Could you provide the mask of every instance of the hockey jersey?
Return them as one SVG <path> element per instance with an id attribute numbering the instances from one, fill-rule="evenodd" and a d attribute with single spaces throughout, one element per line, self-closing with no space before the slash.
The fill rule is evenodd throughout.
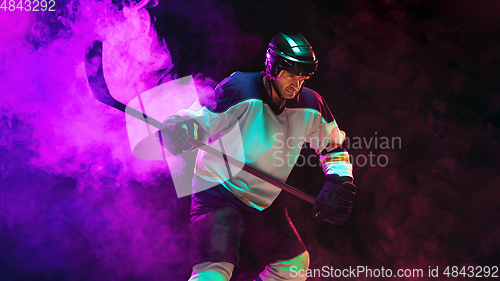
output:
<path id="1" fill-rule="evenodd" d="M 241 143 L 224 143 L 222 150 L 229 155 L 239 155 L 246 164 L 280 181 L 286 181 L 299 156 L 303 144 L 308 143 L 320 156 L 321 164 L 325 174 L 335 174 L 352 177 L 352 168 L 347 150 L 340 148 L 345 139 L 345 133 L 340 130 L 325 101 L 317 92 L 305 87 L 293 100 L 288 100 L 283 108 L 279 109 L 272 103 L 264 87 L 263 80 L 264 73 L 246 73 L 236 72 L 219 83 L 215 90 L 216 100 L 214 104 L 205 104 L 201 110 L 181 110 L 177 114 L 195 120 L 199 131 L 195 134 L 199 141 L 212 143 L 237 126 L 241 135 Z M 229 171 L 226 163 L 199 149 L 195 167 L 195 175 L 204 181 L 221 185 L 244 204 L 258 210 L 263 210 L 270 206 L 282 190 L 244 171 L 233 174 Z"/>

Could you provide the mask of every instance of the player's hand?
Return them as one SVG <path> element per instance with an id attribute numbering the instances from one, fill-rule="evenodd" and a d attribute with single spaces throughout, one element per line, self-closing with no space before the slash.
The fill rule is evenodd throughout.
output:
<path id="1" fill-rule="evenodd" d="M 355 196 L 356 187 L 352 182 L 348 181 L 341 182 L 339 175 L 327 175 L 327 181 L 316 199 L 324 204 L 323 205 L 315 204 L 313 208 L 313 215 L 314 217 L 325 221 L 334 225 L 341 225 L 348 217 L 351 212 L 353 203 L 352 202 Z"/>
<path id="2" fill-rule="evenodd" d="M 193 145 L 189 144 L 187 141 L 188 138 L 196 138 L 197 131 L 198 127 L 196 123 L 192 120 L 183 118 L 174 114 L 163 121 L 165 128 L 161 130 L 161 136 L 159 135 L 160 131 L 156 132 L 156 135 L 159 141 L 161 140 L 162 145 L 175 156 L 193 149 Z"/>

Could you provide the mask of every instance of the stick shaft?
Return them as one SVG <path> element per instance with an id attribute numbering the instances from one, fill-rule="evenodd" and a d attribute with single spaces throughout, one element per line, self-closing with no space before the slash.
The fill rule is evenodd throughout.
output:
<path id="1" fill-rule="evenodd" d="M 85 64 L 87 76 L 94 97 L 100 102 L 113 107 L 121 111 L 145 122 L 161 130 L 166 129 L 164 124 L 157 120 L 149 116 L 118 101 L 111 96 L 104 77 L 102 63 L 102 42 L 97 40 L 86 50 L 86 59 Z M 204 143 L 190 137 L 187 142 L 195 147 L 221 159 L 226 162 L 243 170 L 284 190 L 310 203 L 315 204 L 322 205 L 322 203 L 311 196 L 287 184 L 277 180 L 243 163 L 238 160 L 223 153 L 214 148 L 204 144 Z M 172 130 L 170 133 L 175 134 Z"/>
<path id="2" fill-rule="evenodd" d="M 195 139 L 189 137 L 186 141 L 193 146 L 221 159 L 221 160 L 226 161 L 230 164 L 236 167 L 241 167 L 241 169 L 284 190 L 312 204 L 319 204 L 315 198 L 287 184 L 275 179 L 228 155 L 222 153 L 222 152 Z M 116 101 L 112 106 L 132 116 L 144 121 L 160 130 L 165 129 L 165 125 L 159 121 L 120 102 Z M 170 132 L 174 134 L 176 132 Z M 226 159 L 223 159 L 225 155 Z"/>

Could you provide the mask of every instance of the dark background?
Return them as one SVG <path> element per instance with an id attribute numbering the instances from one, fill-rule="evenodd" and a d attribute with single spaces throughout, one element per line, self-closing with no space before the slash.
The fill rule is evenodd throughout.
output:
<path id="1" fill-rule="evenodd" d="M 348 221 L 339 228 L 313 220 L 309 204 L 290 197 L 289 213 L 311 254 L 311 268 L 320 268 L 325 265 L 343 269 L 360 265 L 372 268 L 422 268 L 426 276 L 428 267 L 465 266 L 498 266 L 500 262 L 499 187 L 500 129 L 500 3 L 493 1 L 360 1 L 180 1 L 164 1 L 149 9 L 159 36 L 165 37 L 174 65 L 170 73 L 180 77 L 191 74 L 210 78 L 217 82 L 235 71 L 262 71 L 268 41 L 279 32 L 301 33 L 310 41 L 320 62 L 318 71 L 305 85 L 320 93 L 326 100 L 341 129 L 350 137 L 370 138 L 399 137 L 402 145 L 385 149 L 364 146 L 348 150 L 355 157 L 371 154 L 388 156 L 388 166 L 354 165 L 355 183 L 358 189 L 353 211 Z M 28 160 L 36 155 L 36 139 L 28 137 L 34 126 L 19 116 L 4 114 L 0 122 L 2 141 L 0 151 L 2 182 L 2 210 L 0 214 L 0 279 L 13 280 L 186 280 L 189 276 L 187 231 L 189 198 L 177 199 L 167 174 L 158 174 L 151 185 L 132 180 L 125 186 L 115 185 L 118 164 L 108 166 L 94 178 L 100 188 L 87 188 L 79 195 L 76 190 L 81 177 L 57 175 L 32 166 Z M 320 167 L 297 167 L 287 182 L 313 195 L 318 193 L 324 180 Z M 251 280 L 259 270 L 253 256 L 247 256 L 242 258 L 245 267 L 235 272 L 235 280 Z M 138 221 L 122 212 L 144 215 L 145 220 Z M 117 221 L 106 218 L 103 213 L 116 213 Z M 94 157 L 108 158 L 109 152 Z M 34 46 L 47 43 L 32 40 Z M 304 150 L 305 157 L 313 152 Z"/>

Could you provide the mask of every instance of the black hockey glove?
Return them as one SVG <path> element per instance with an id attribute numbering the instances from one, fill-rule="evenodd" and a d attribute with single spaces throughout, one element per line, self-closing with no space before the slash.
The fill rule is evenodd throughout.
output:
<path id="1" fill-rule="evenodd" d="M 327 175 L 327 180 L 317 198 L 317 200 L 323 203 L 323 207 L 316 203 L 313 208 L 313 215 L 314 217 L 325 221 L 334 225 L 340 225 L 345 221 L 346 221 L 352 209 L 352 201 L 355 196 L 356 186 L 350 181 L 342 181 L 338 175 Z"/>
<path id="2" fill-rule="evenodd" d="M 161 130 L 161 137 L 159 133 L 160 131 L 156 132 L 157 137 L 164 147 L 174 155 L 178 155 L 185 152 L 195 148 L 185 140 L 189 137 L 197 139 L 198 125 L 192 120 L 183 118 L 179 116 L 174 115 L 169 117 L 162 123 L 167 126 Z"/>

